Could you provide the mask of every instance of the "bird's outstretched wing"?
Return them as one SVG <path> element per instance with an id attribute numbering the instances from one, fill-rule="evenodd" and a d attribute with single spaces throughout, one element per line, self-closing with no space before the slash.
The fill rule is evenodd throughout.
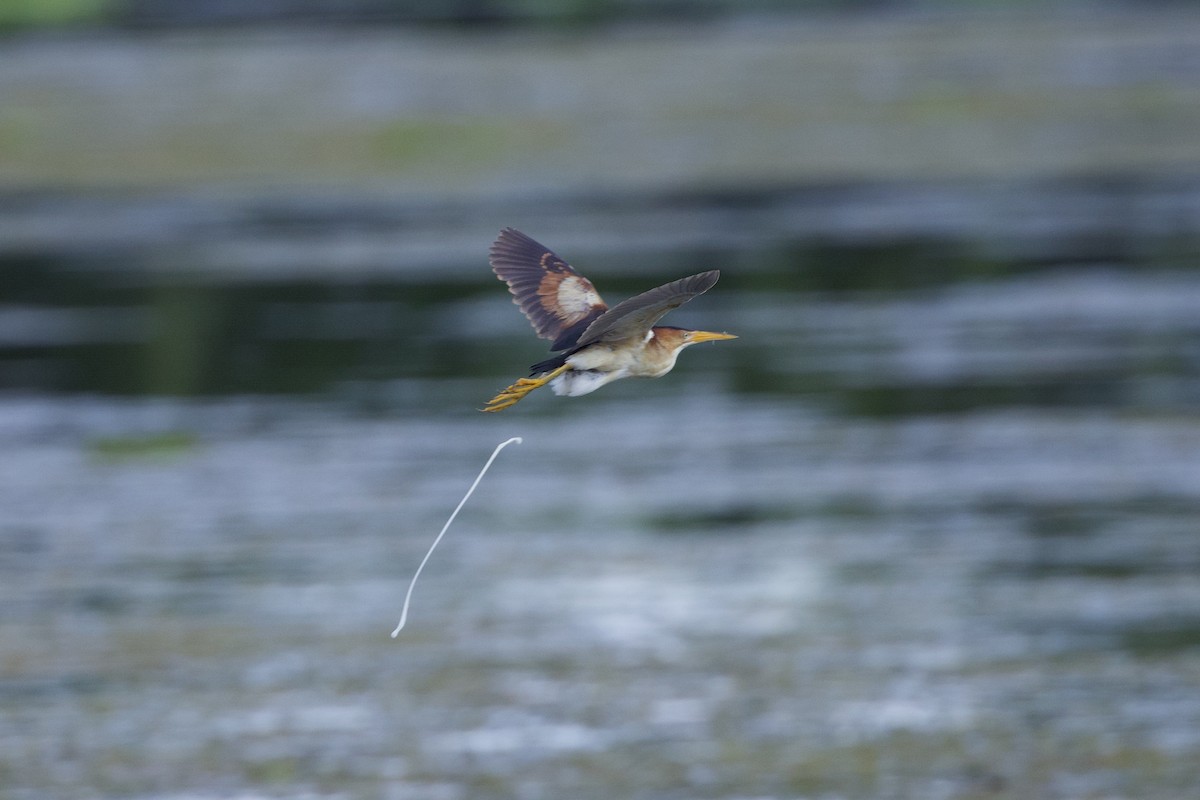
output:
<path id="1" fill-rule="evenodd" d="M 512 228 L 505 228 L 489 249 L 489 262 L 497 277 L 506 282 L 515 302 L 531 323 L 539 337 L 553 341 L 551 350 L 561 350 L 574 346 L 580 334 L 607 311 L 607 307 L 590 281 L 576 272 L 569 264 L 535 240 Z"/>
<path id="2" fill-rule="evenodd" d="M 618 341 L 629 338 L 644 336 L 651 327 L 668 312 L 682 305 L 711 288 L 719 280 L 720 271 L 712 270 L 674 281 L 625 300 L 595 319 L 578 338 L 575 348 L 598 342 Z"/>

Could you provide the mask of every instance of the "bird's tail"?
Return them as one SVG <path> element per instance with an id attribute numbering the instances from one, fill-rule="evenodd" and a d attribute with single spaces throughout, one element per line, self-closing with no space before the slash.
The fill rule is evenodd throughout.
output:
<path id="1" fill-rule="evenodd" d="M 531 377 L 557 369 L 565 364 L 568 356 L 564 352 L 532 365 L 529 373 Z"/>
<path id="2" fill-rule="evenodd" d="M 491 399 L 481 411 L 487 412 L 497 412 L 516 404 L 530 392 L 547 384 L 570 368 L 568 364 L 562 363 L 554 369 L 535 379 L 527 378 L 521 378 Z"/>

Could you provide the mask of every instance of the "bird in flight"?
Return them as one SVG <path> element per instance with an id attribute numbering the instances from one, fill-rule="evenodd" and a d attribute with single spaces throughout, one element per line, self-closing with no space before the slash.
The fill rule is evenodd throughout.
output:
<path id="1" fill-rule="evenodd" d="M 687 346 L 704 342 L 738 338 L 730 334 L 655 325 L 665 314 L 710 289 L 719 279 L 719 270 L 707 271 L 659 286 L 608 308 L 590 281 L 550 250 L 514 228 L 505 228 L 490 248 L 489 261 L 497 277 L 507 283 L 510 293 L 539 336 L 552 342 L 551 349 L 559 354 L 531 366 L 529 378 L 521 378 L 492 398 L 482 410 L 493 413 L 511 407 L 535 389 L 549 384 L 556 394 L 575 397 L 589 393 L 609 383 L 627 377 L 659 378 L 673 369 L 679 352 Z"/>

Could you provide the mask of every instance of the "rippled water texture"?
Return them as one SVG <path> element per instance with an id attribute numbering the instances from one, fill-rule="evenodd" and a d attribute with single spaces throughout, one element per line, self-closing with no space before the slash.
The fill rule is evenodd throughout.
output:
<path id="1" fill-rule="evenodd" d="M 740 332 L 742 340 L 689 350 L 674 374 L 655 382 L 627 381 L 577 401 L 536 394 L 497 418 L 473 412 L 498 381 L 398 379 L 377 392 L 393 404 L 369 415 L 356 404 L 258 399 L 191 401 L 14 396 L 0 402 L 2 540 L 2 773 L 12 796 L 186 796 L 237 793 L 426 797 L 1187 796 L 1200 754 L 1200 587 L 1195 534 L 1200 500 L 1200 429 L 1195 420 L 1198 282 L 1190 276 L 1077 272 L 864 301 L 734 293 L 697 316 Z M 526 439 L 503 453 L 427 570 L 402 637 L 389 639 L 410 572 L 494 445 L 512 434 Z"/>

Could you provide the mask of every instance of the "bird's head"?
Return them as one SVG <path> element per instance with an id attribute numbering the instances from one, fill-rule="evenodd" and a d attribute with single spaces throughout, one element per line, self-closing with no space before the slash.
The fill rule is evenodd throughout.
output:
<path id="1" fill-rule="evenodd" d="M 737 339 L 736 335 L 731 334 L 688 329 L 666 326 L 658 326 L 653 329 L 654 338 L 671 351 L 677 352 L 690 345 L 704 342 Z"/>

